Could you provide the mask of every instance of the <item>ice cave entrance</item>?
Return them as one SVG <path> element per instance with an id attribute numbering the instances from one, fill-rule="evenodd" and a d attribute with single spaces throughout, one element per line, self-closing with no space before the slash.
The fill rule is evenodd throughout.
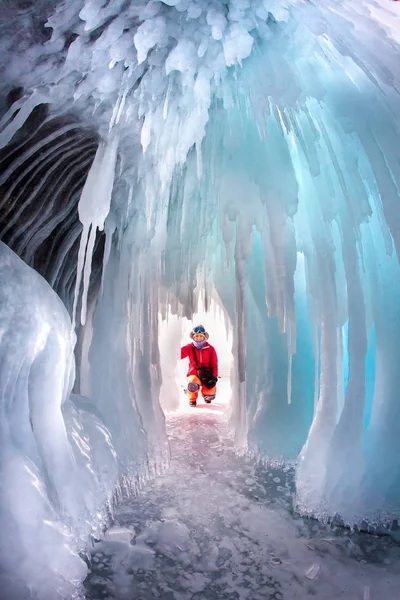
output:
<path id="1" fill-rule="evenodd" d="M 219 374 L 218 393 L 213 410 L 219 409 L 224 412 L 229 405 L 231 397 L 231 389 L 230 374 L 233 357 L 232 353 L 233 335 L 233 328 L 229 318 L 216 300 L 208 298 L 207 305 L 204 296 L 200 296 L 198 312 L 194 313 L 192 319 L 175 315 L 169 309 L 166 315 L 159 314 L 159 343 L 163 383 L 160 395 L 161 406 L 165 412 L 173 411 L 186 412 L 188 407 L 188 401 L 185 393 L 188 364 L 187 359 L 180 360 L 180 347 L 190 342 L 189 334 L 194 325 L 203 324 L 210 336 L 209 342 L 216 348 L 219 362 Z"/>

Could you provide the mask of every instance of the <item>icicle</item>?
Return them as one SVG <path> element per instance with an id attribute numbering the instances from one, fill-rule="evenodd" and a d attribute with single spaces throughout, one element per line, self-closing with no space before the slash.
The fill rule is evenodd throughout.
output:
<path id="1" fill-rule="evenodd" d="M 245 324 L 245 316 L 244 314 L 245 310 L 244 289 L 245 281 L 244 283 L 243 262 L 244 262 L 243 258 L 237 256 L 235 261 L 236 265 L 236 312 L 237 324 L 238 346 L 237 354 L 238 358 L 238 372 L 239 382 L 244 382 L 246 378 L 246 347 Z"/>
<path id="2" fill-rule="evenodd" d="M 8 124 L 12 121 L 15 114 L 15 113 L 21 109 L 26 101 L 26 97 L 24 96 L 13 103 L 11 106 L 1 119 L 0 122 L 0 131 L 5 129 Z"/>
<path id="3" fill-rule="evenodd" d="M 76 313 L 79 296 L 80 289 L 82 277 L 85 261 L 86 248 L 90 226 L 90 224 L 88 228 L 84 223 L 80 240 L 80 244 L 78 254 L 77 269 L 75 287 L 73 306 L 72 315 L 73 313 L 72 326 L 75 330 L 76 322 Z"/>
<path id="4" fill-rule="evenodd" d="M 115 124 L 119 124 L 122 114 L 125 104 L 127 95 L 129 91 L 129 88 L 127 88 L 124 92 L 122 96 L 121 100 L 116 117 Z"/>
<path id="5" fill-rule="evenodd" d="M 0 131 L 0 148 L 5 147 L 24 124 L 36 106 L 50 101 L 35 90 L 23 105 L 20 99 L 10 108 L 8 112 L 2 120 L 0 127 L 7 122 L 18 109 L 18 111 L 14 118 Z"/>
<path id="6" fill-rule="evenodd" d="M 112 212 L 110 212 L 105 222 L 105 226 L 106 240 L 104 252 L 102 272 L 101 287 L 101 294 L 105 293 L 104 292 L 104 280 L 106 269 L 110 255 L 113 235 L 116 228 L 115 218 Z"/>
<path id="7" fill-rule="evenodd" d="M 118 145 L 118 139 L 115 135 L 106 143 L 102 142 L 99 146 L 91 168 L 87 177 L 78 206 L 79 215 L 83 228 L 78 258 L 78 265 L 73 307 L 73 322 L 75 326 L 76 312 L 83 269 L 84 271 L 84 284 L 81 314 L 81 324 L 84 325 L 86 317 L 87 297 L 91 272 L 92 256 L 97 228 L 102 232 L 105 220 L 109 212 L 113 187 Z M 85 247 L 88 241 L 87 253 Z M 90 237 L 88 242 L 89 230 Z"/>
<path id="8" fill-rule="evenodd" d="M 165 121 L 167 119 L 168 113 L 169 102 L 170 90 L 171 87 L 169 83 L 168 82 L 167 90 L 165 96 L 165 98 L 163 108 L 163 120 Z"/>
<path id="9" fill-rule="evenodd" d="M 320 336 L 321 338 L 320 332 L 317 327 L 314 327 L 313 336 L 313 341 L 315 361 L 314 374 L 314 414 L 315 416 L 320 395 L 320 385 L 321 363 Z"/>
<path id="10" fill-rule="evenodd" d="M 274 257 L 271 242 L 271 237 L 269 229 L 269 222 L 266 215 L 263 228 L 264 234 L 262 237 L 264 257 L 265 280 L 266 284 L 266 303 L 269 317 L 275 317 L 277 314 L 277 305 L 276 282 L 274 274 Z"/>
<path id="11" fill-rule="evenodd" d="M 289 405 L 291 404 L 292 388 L 292 365 L 293 357 L 291 353 L 289 351 L 288 358 L 288 366 L 287 387 L 287 401 Z"/>
<path id="12" fill-rule="evenodd" d="M 126 88 L 123 93 L 120 94 L 115 104 L 109 125 L 109 132 L 111 132 L 115 125 L 119 123 L 125 103 L 127 95 L 129 91 L 129 88 Z"/>
<path id="13" fill-rule="evenodd" d="M 270 238 L 269 242 L 273 251 L 274 261 L 276 300 L 278 323 L 280 333 L 284 333 L 285 329 L 285 278 L 286 274 L 285 251 L 284 242 L 285 244 L 286 223 L 286 219 L 279 202 L 279 198 L 274 198 L 275 204 L 273 202 L 267 203 L 268 218 L 270 227 L 269 230 Z"/>
<path id="14" fill-rule="evenodd" d="M 86 251 L 86 257 L 84 269 L 83 284 L 82 304 L 81 309 L 81 324 L 84 325 L 86 321 L 87 307 L 87 301 L 91 271 L 92 259 L 93 251 L 95 243 L 96 235 L 97 231 L 96 227 L 92 224 Z"/>

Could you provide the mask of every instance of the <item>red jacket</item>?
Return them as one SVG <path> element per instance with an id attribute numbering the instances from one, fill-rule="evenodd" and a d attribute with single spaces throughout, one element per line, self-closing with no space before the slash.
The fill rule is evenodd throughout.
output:
<path id="1" fill-rule="evenodd" d="M 214 347 L 206 342 L 201 349 L 198 349 L 191 343 L 181 348 L 181 360 L 189 356 L 189 369 L 187 375 L 197 375 L 197 369 L 200 367 L 206 367 L 211 368 L 213 377 L 218 377 L 218 358 Z M 197 362 L 197 366 L 193 354 L 194 352 Z"/>

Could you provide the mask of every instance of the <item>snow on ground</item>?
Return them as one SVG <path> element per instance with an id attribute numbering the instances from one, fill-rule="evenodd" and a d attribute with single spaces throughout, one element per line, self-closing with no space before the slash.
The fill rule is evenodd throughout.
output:
<path id="1" fill-rule="evenodd" d="M 329 529 L 313 521 L 305 521 L 291 513 L 291 471 L 280 472 L 256 463 L 249 457 L 236 455 L 223 412 L 227 407 L 220 395 L 211 406 L 201 403 L 194 409 L 182 404 L 182 410 L 168 415 L 167 420 L 172 455 L 170 467 L 164 475 L 148 483 L 138 497 L 120 505 L 115 512 L 115 524 L 102 542 L 94 544 L 91 571 L 85 584 L 88 600 L 149 600 L 155 598 L 166 600 L 215 600 L 219 599 L 268 600 L 301 600 L 312 597 L 318 600 L 395 600 L 400 598 L 400 547 L 390 538 L 350 532 L 342 529 Z"/>

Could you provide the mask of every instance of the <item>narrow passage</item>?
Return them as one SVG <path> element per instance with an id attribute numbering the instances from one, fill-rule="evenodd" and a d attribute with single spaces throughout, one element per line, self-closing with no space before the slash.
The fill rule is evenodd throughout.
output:
<path id="1" fill-rule="evenodd" d="M 292 513 L 292 473 L 266 467 L 235 453 L 223 414 L 224 405 L 217 403 L 210 406 L 204 404 L 167 416 L 167 423 L 172 455 L 171 465 L 164 475 L 147 483 L 140 495 L 118 507 L 113 528 L 108 532 L 106 540 L 96 544 L 93 550 L 91 572 L 85 583 L 88 600 L 148 600 L 158 598 L 166 600 L 301 600 L 308 598 L 319 600 L 400 600 L 400 547 L 391 537 L 381 537 L 325 527 L 314 521 L 300 519 Z"/>

